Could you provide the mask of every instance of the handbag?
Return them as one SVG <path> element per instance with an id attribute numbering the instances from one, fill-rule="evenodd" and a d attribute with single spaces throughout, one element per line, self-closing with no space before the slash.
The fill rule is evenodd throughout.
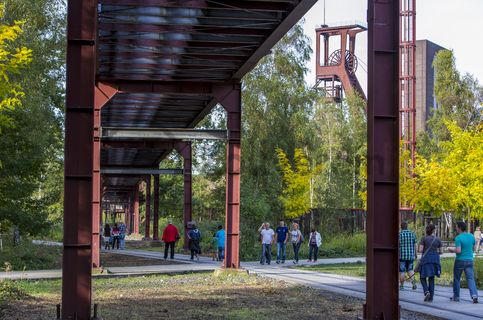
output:
<path id="1" fill-rule="evenodd" d="M 418 261 L 416 266 L 414 270 L 415 273 L 420 273 L 421 269 L 421 262 L 432 247 L 433 244 L 436 239 L 436 237 L 435 235 L 430 245 L 426 251 L 424 253 L 419 261 Z"/>

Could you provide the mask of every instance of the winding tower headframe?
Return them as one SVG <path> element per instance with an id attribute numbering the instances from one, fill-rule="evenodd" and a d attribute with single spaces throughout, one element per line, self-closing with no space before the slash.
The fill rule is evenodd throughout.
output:
<path id="1" fill-rule="evenodd" d="M 405 171 L 404 178 L 414 174 L 415 157 L 416 147 L 416 65 L 415 61 L 416 55 L 416 0 L 400 0 L 400 48 L 400 64 L 399 71 L 400 93 L 399 101 L 400 111 L 400 140 L 402 143 L 402 152 L 408 151 L 411 162 L 405 160 L 400 169 Z M 400 209 L 408 211 L 413 209 L 406 199 L 401 199 Z"/>
<path id="2" fill-rule="evenodd" d="M 326 96 L 336 102 L 340 102 L 343 97 L 343 93 L 349 93 L 356 92 L 365 99 L 365 95 L 357 78 L 356 73 L 359 62 L 355 53 L 356 35 L 368 29 L 360 24 L 353 24 L 351 25 L 335 26 L 331 27 L 324 25 L 316 29 L 316 87 L 322 88 L 325 92 Z M 330 37 L 340 37 L 340 43 L 337 49 L 330 48 Z"/>

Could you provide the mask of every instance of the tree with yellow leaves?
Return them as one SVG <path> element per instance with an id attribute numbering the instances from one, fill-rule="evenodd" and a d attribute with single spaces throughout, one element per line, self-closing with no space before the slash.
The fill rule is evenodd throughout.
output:
<path id="1" fill-rule="evenodd" d="M 310 198 L 311 178 L 318 172 L 320 172 L 321 166 L 316 166 L 315 168 L 311 169 L 308 161 L 301 148 L 296 148 L 294 152 L 294 165 L 291 164 L 285 152 L 281 149 L 277 147 L 276 151 L 279 162 L 279 166 L 282 171 L 282 178 L 284 186 L 282 194 L 279 198 L 284 206 L 285 212 L 284 216 L 287 218 L 297 218 L 309 212 L 310 208 Z"/>
<path id="2" fill-rule="evenodd" d="M 31 50 L 25 47 L 18 47 L 15 42 L 22 32 L 24 21 L 15 21 L 12 25 L 0 24 L 0 134 L 2 127 L 13 125 L 8 112 L 21 105 L 21 99 L 24 94 L 21 87 L 15 80 L 15 76 L 31 62 L 32 56 Z M 0 3 L 0 22 L 4 16 L 4 5 Z"/>

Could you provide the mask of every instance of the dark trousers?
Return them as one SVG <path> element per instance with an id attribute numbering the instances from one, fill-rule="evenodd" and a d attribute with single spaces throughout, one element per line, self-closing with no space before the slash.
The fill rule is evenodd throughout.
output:
<path id="1" fill-rule="evenodd" d="M 297 242 L 299 243 L 293 243 L 294 259 L 297 263 L 299 260 L 299 253 L 301 242 Z"/>
<path id="2" fill-rule="evenodd" d="M 119 236 L 114 236 L 113 239 L 112 248 L 113 250 L 116 244 L 117 244 L 117 249 L 119 249 L 119 240 L 120 242 Z"/>
<path id="3" fill-rule="evenodd" d="M 421 285 L 422 285 L 424 294 L 426 294 L 428 291 L 430 294 L 432 299 L 434 295 L 435 279 L 435 277 L 433 276 L 431 277 L 425 278 L 421 277 L 420 279 Z M 428 284 L 427 279 L 429 279 L 429 286 L 428 288 Z"/>
<path id="4" fill-rule="evenodd" d="M 262 254 L 260 262 L 262 265 L 263 263 L 264 265 L 265 259 L 267 264 L 270 264 L 271 260 L 271 244 L 262 244 Z"/>
<path id="5" fill-rule="evenodd" d="M 170 259 L 174 259 L 174 252 L 175 242 L 166 242 L 165 245 L 164 255 L 164 259 L 167 259 L 168 255 L 168 250 L 170 247 Z"/>
<path id="6" fill-rule="evenodd" d="M 317 261 L 318 251 L 318 246 L 316 245 L 311 244 L 309 248 L 309 260 L 312 260 Z M 312 256 L 313 254 L 313 258 Z"/>

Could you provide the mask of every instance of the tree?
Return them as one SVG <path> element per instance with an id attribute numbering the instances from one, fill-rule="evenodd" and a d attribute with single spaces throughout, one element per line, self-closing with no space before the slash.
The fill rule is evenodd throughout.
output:
<path id="1" fill-rule="evenodd" d="M 32 51 L 26 47 L 18 45 L 18 37 L 22 34 L 25 21 L 17 20 L 10 24 L 0 24 L 0 135 L 2 131 L 2 127 L 13 126 L 13 121 L 9 114 L 13 110 L 21 105 L 21 99 L 24 95 L 22 88 L 19 83 L 19 79 L 14 76 L 19 75 L 22 70 L 26 68 L 31 61 Z M 5 3 L 0 4 L 0 21 L 4 22 L 5 14 Z"/>
<path id="2" fill-rule="evenodd" d="M 297 218 L 309 212 L 310 208 L 310 183 L 312 176 L 321 168 L 317 167 L 314 171 L 310 170 L 309 162 L 303 153 L 302 149 L 296 148 L 294 152 L 294 162 L 293 167 L 283 149 L 277 148 L 276 151 L 279 162 L 279 166 L 282 172 L 283 186 L 282 193 L 279 198 L 283 204 L 284 210 L 284 216 L 287 218 Z"/>
<path id="3" fill-rule="evenodd" d="M 0 160 L 2 164 L 0 171 L 0 227 L 4 228 L 16 224 L 24 234 L 36 234 L 59 227 L 62 212 L 63 146 L 62 128 L 63 124 L 65 54 L 65 4 L 63 0 L 4 0 L 3 4 L 5 9 L 4 22 L 9 25 L 14 25 L 18 20 L 23 19 L 22 32 L 16 38 L 17 46 L 30 48 L 32 57 L 28 71 L 20 74 L 14 74 L 10 78 L 23 88 L 22 107 L 7 111 L 12 125 L 3 128 L 0 144 Z"/>

